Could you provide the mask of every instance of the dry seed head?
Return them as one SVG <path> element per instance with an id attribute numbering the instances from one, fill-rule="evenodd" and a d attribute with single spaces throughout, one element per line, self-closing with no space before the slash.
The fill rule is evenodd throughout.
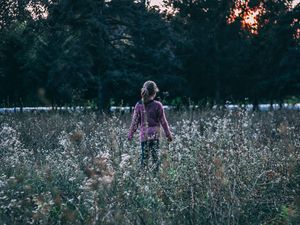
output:
<path id="1" fill-rule="evenodd" d="M 214 165 L 218 168 L 222 166 L 222 162 L 220 158 L 218 157 L 214 157 L 213 160 Z"/>
<path id="2" fill-rule="evenodd" d="M 287 134 L 288 128 L 288 122 L 286 121 L 282 122 L 281 122 L 277 129 L 278 132 L 282 135 L 283 135 Z"/>
<path id="3" fill-rule="evenodd" d="M 82 142 L 84 138 L 84 134 L 83 131 L 77 130 L 73 132 L 69 135 L 69 136 L 70 141 L 73 143 L 74 143 L 78 144 Z"/>
<path id="4" fill-rule="evenodd" d="M 25 184 L 24 189 L 28 191 L 32 190 L 32 186 L 30 185 L 26 185 Z"/>
<path id="5" fill-rule="evenodd" d="M 53 177 L 51 171 L 51 169 L 47 167 L 46 167 L 44 171 L 44 176 L 46 179 L 47 180 L 50 182 L 52 181 Z"/>
<path id="6" fill-rule="evenodd" d="M 113 180 L 113 176 L 106 175 L 106 176 L 101 177 L 97 180 L 99 181 L 103 184 L 106 185 L 110 185 L 111 184 Z"/>
<path id="7" fill-rule="evenodd" d="M 218 168 L 215 173 L 215 176 L 218 178 L 223 179 L 224 177 L 224 168 L 222 167 L 220 168 Z"/>
<path id="8" fill-rule="evenodd" d="M 94 177 L 97 173 L 96 171 L 87 166 L 84 168 L 84 173 L 86 174 L 88 178 Z"/>
<path id="9" fill-rule="evenodd" d="M 32 215 L 32 219 L 35 221 L 37 221 L 42 218 L 42 214 L 39 212 L 34 212 Z"/>
<path id="10" fill-rule="evenodd" d="M 72 222 L 70 221 L 75 221 L 75 217 L 76 219 L 75 215 L 76 214 L 72 211 L 68 209 L 66 209 L 65 211 L 64 209 L 63 216 L 66 220 Z"/>
<path id="11" fill-rule="evenodd" d="M 62 202 L 62 199 L 60 195 L 58 194 L 57 194 L 54 199 L 54 204 L 57 206 L 61 206 Z"/>
<path id="12" fill-rule="evenodd" d="M 269 180 L 273 179 L 276 175 L 277 175 L 275 171 L 271 170 L 270 170 L 266 172 L 266 175 Z"/>
<path id="13" fill-rule="evenodd" d="M 108 159 L 104 157 L 99 157 L 101 158 L 95 158 L 94 161 L 94 165 L 102 171 L 103 170 L 107 170 L 108 164 Z"/>
<path id="14" fill-rule="evenodd" d="M 98 190 L 99 185 L 99 181 L 96 179 L 91 178 L 87 180 L 86 185 L 87 189 L 92 190 Z"/>
<path id="15" fill-rule="evenodd" d="M 8 183 L 11 184 L 16 184 L 17 183 L 17 179 L 13 176 L 11 176 L 10 178 L 9 176 Z"/>

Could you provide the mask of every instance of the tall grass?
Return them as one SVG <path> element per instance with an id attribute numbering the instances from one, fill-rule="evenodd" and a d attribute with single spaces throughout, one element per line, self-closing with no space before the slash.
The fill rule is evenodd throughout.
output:
<path id="1" fill-rule="evenodd" d="M 161 166 L 158 175 L 151 172 L 151 164 L 146 171 L 141 171 L 139 167 L 140 144 L 137 135 L 132 143 L 127 141 L 127 133 L 130 121 L 130 115 L 98 115 L 94 113 L 62 114 L 53 113 L 0 115 L 0 224 L 224 224 L 297 224 L 297 216 L 299 209 L 296 205 L 299 196 L 300 112 L 296 111 L 250 112 L 241 110 L 236 111 L 209 110 L 205 111 L 185 111 L 168 115 L 175 141 L 168 145 L 162 137 L 160 144 L 160 152 Z"/>

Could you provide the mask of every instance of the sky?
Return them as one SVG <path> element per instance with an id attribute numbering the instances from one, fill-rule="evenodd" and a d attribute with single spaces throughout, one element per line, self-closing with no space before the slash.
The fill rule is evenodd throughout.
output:
<path id="1" fill-rule="evenodd" d="M 150 4 L 153 5 L 159 5 L 160 6 L 162 4 L 163 0 L 150 0 Z M 299 0 L 299 1 L 300 1 L 300 0 Z"/>
<path id="2" fill-rule="evenodd" d="M 149 0 L 152 2 L 149 4 L 154 5 L 159 5 L 160 6 L 162 4 L 163 0 Z M 299 3 L 300 3 L 300 0 L 294 0 L 293 4 L 295 5 Z"/>

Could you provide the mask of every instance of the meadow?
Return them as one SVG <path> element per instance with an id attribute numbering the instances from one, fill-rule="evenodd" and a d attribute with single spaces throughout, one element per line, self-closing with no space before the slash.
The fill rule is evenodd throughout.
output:
<path id="1" fill-rule="evenodd" d="M 281 110 L 264 112 L 255 112 L 240 109 L 236 110 L 189 110 L 167 113 L 174 139 L 169 145 L 161 133 L 160 150 L 161 167 L 157 175 L 152 172 L 151 165 L 143 172 L 139 167 L 140 142 L 136 133 L 133 142 L 127 141 L 127 134 L 131 118 L 129 114 L 117 114 L 107 115 L 94 112 L 78 113 L 57 112 L 37 113 L 1 114 L 0 120 L 0 224 L 158 224 L 168 225 L 183 224 L 299 224 L 300 186 L 300 111 Z"/>

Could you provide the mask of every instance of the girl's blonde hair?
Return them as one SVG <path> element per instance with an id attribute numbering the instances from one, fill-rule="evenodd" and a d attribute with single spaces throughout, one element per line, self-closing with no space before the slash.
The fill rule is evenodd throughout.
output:
<path id="1" fill-rule="evenodd" d="M 158 92 L 159 92 L 159 90 L 155 82 L 148 80 L 150 81 L 146 81 L 143 85 L 142 89 L 141 90 L 141 96 L 143 101 L 146 102 L 150 99 L 149 98 Z"/>

